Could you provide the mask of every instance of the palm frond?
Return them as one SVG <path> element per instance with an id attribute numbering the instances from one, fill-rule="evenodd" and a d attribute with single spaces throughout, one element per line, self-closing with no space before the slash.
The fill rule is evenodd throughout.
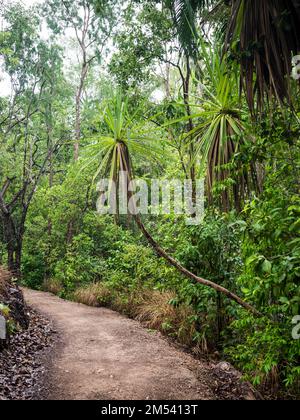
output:
<path id="1" fill-rule="evenodd" d="M 290 89 L 289 82 L 292 69 L 292 56 L 300 53 L 300 0 L 233 0 L 230 23 L 228 31 L 227 44 L 232 56 L 240 63 L 241 71 L 241 84 L 245 92 L 249 106 L 252 112 L 263 109 L 265 99 L 276 98 L 279 102 L 290 101 Z"/>
<path id="2" fill-rule="evenodd" d="M 197 13 L 202 10 L 216 3 L 216 1 L 212 0 L 166 0 L 166 3 L 169 8 L 171 12 L 174 23 L 180 43 L 186 54 L 191 57 L 195 57 L 198 52 L 197 46 L 198 38 L 197 17 Z"/>

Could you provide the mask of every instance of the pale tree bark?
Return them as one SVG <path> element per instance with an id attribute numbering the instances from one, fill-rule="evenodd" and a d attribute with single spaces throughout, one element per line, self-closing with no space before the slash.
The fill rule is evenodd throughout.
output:
<path id="1" fill-rule="evenodd" d="M 184 54 L 185 64 L 186 69 L 184 70 L 180 64 L 181 58 L 180 56 L 177 64 L 165 59 L 166 64 L 175 67 L 178 71 L 181 79 L 182 87 L 182 91 L 184 104 L 186 115 L 188 118 L 186 129 L 187 134 L 192 131 L 194 127 L 190 103 L 190 89 L 192 72 L 190 60 L 189 56 L 186 54 Z M 189 161 L 188 165 L 185 165 L 183 155 L 182 149 L 183 145 L 181 144 L 179 149 L 178 149 L 181 161 L 186 177 L 192 181 L 192 202 L 195 208 L 197 199 L 196 194 L 196 175 L 197 177 L 196 165 L 194 162 L 194 154 L 195 150 L 193 142 L 188 139 L 188 143 L 183 146 L 187 151 Z"/>
<path id="2" fill-rule="evenodd" d="M 82 98 L 84 90 L 85 82 L 88 75 L 89 69 L 94 57 L 86 61 L 86 52 L 83 48 L 83 60 L 80 77 L 80 81 L 77 89 L 76 98 L 76 110 L 75 129 L 75 133 L 74 156 L 74 161 L 78 161 L 79 157 L 79 153 L 81 136 L 81 124 Z"/>
<path id="3" fill-rule="evenodd" d="M 74 30 L 80 51 L 80 57 L 78 57 L 80 69 L 79 80 L 78 84 L 76 88 L 75 101 L 74 149 L 74 160 L 78 161 L 80 153 L 80 144 L 82 136 L 82 101 L 86 82 L 91 66 L 97 55 L 101 56 L 111 32 L 113 23 L 109 21 L 109 14 L 103 13 L 102 17 L 97 17 L 93 9 L 92 1 L 86 0 L 73 4 L 70 1 L 62 0 L 62 4 L 66 13 L 65 19 L 68 27 Z M 101 22 L 107 21 L 109 26 L 102 31 L 101 26 Z"/>
<path id="4" fill-rule="evenodd" d="M 73 26 L 80 49 L 81 56 L 80 59 L 80 65 L 81 69 L 79 82 L 76 93 L 76 102 L 75 131 L 74 156 L 74 160 L 78 162 L 79 156 L 80 145 L 81 135 L 81 125 L 82 99 L 86 80 L 92 63 L 96 57 L 95 55 L 89 57 L 89 51 L 91 47 L 95 44 L 96 40 L 91 40 L 89 34 L 89 30 L 92 24 L 93 16 L 90 5 L 88 2 L 83 5 L 84 13 L 82 27 L 78 28 L 74 22 Z"/>
<path id="5" fill-rule="evenodd" d="M 78 21 L 75 20 L 70 9 L 70 5 L 67 1 L 61 0 L 67 14 L 68 22 L 73 29 L 80 49 L 80 56 L 79 60 L 80 66 L 80 73 L 78 85 L 76 89 L 75 102 L 75 123 L 74 132 L 75 136 L 74 145 L 74 160 L 78 162 L 79 156 L 81 133 L 81 125 L 82 99 L 86 80 L 90 66 L 95 57 L 88 57 L 88 53 L 90 49 L 95 43 L 96 39 L 91 39 L 89 33 L 94 16 L 89 2 L 85 1 L 82 5 L 83 10 L 82 23 L 81 27 L 79 27 Z"/>

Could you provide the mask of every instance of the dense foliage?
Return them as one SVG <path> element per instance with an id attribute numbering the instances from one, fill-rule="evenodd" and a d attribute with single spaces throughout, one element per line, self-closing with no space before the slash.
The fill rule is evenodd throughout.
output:
<path id="1" fill-rule="evenodd" d="M 275 397 L 279 395 L 300 396 L 300 342 L 292 334 L 294 317 L 300 314 L 300 112 L 297 83 L 291 79 L 292 54 L 298 52 L 299 11 L 294 2 L 265 0 L 266 9 L 275 2 L 276 26 L 270 28 L 270 15 L 255 28 L 257 1 L 134 1 L 130 2 L 86 0 L 73 2 L 45 0 L 44 4 L 27 9 L 18 4 L 1 3 L 0 62 L 7 91 L 0 95 L 0 264 L 6 265 L 28 287 L 49 291 L 83 303 L 108 306 L 135 318 L 177 340 L 197 353 L 230 359 L 257 387 Z M 205 216 L 200 224 L 188 226 L 185 217 L 173 213 L 159 216 L 99 215 L 96 211 L 98 195 L 96 184 L 101 177 L 110 178 L 118 183 L 121 169 L 150 184 L 152 179 L 192 181 L 193 194 L 197 178 L 205 179 Z M 271 35 L 273 60 L 265 59 L 267 46 L 258 45 L 263 23 Z M 196 279 L 205 279 L 222 288 L 207 287 Z M 238 305 L 231 295 L 238 296 L 244 305 Z M 289 49 L 285 39 L 293 39 Z M 249 16 L 251 25 L 245 23 Z"/>

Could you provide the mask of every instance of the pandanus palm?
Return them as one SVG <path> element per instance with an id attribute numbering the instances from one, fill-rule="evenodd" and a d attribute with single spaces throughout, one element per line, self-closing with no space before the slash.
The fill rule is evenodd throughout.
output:
<path id="1" fill-rule="evenodd" d="M 227 44 L 240 63 L 242 84 L 244 88 L 250 109 L 254 111 L 257 105 L 258 109 L 262 109 L 265 97 L 275 97 L 280 102 L 290 98 L 289 81 L 292 70 L 292 56 L 300 52 L 300 0 L 232 0 L 232 5 L 230 23 L 228 30 Z"/>
<path id="2" fill-rule="evenodd" d="M 135 114 L 130 115 L 128 111 L 128 102 L 124 100 L 119 92 L 112 100 L 103 105 L 102 122 L 104 126 L 103 130 L 105 134 L 98 136 L 95 140 L 88 148 L 88 157 L 87 162 L 84 167 L 94 162 L 101 162 L 95 174 L 94 179 L 103 174 L 109 174 L 110 178 L 118 188 L 120 180 L 120 171 L 127 171 L 132 178 L 133 175 L 131 157 L 132 155 L 137 159 L 144 160 L 146 155 L 148 160 L 157 160 L 157 157 L 164 154 L 164 150 L 163 145 L 155 140 L 154 136 L 146 135 L 144 127 L 134 124 Z"/>
<path id="3" fill-rule="evenodd" d="M 138 153 L 139 155 L 144 154 L 144 158 L 149 158 L 161 155 L 161 146 L 152 138 L 145 135 L 141 134 L 140 129 L 136 130 L 133 125 L 133 118 L 129 115 L 126 101 L 123 101 L 121 96 L 117 94 L 117 98 L 112 101 L 106 108 L 103 117 L 106 124 L 106 134 L 99 137 L 97 141 L 92 147 L 94 151 L 93 155 L 93 159 L 100 159 L 101 163 L 98 169 L 96 176 L 101 174 L 105 176 L 109 173 L 112 181 L 118 181 L 121 171 L 126 172 L 127 180 L 128 185 L 132 181 L 133 173 L 132 160 L 133 154 Z M 177 269 L 182 274 L 190 279 L 215 290 L 225 295 L 246 309 L 257 314 L 255 308 L 243 301 L 240 297 L 221 286 L 210 281 L 197 276 L 186 269 L 163 249 L 150 234 L 142 222 L 141 216 L 136 210 L 132 215 L 137 225 L 149 243 L 158 255 L 166 260 L 169 264 Z M 128 201 L 131 197 L 129 191 L 128 193 Z"/>
<path id="4" fill-rule="evenodd" d="M 194 160 L 200 158 L 200 173 L 206 174 L 206 182 L 209 199 L 211 203 L 214 196 L 213 192 L 216 186 L 221 190 L 220 194 L 216 194 L 220 199 L 220 205 L 225 212 L 234 207 L 240 211 L 247 193 L 256 187 L 255 179 L 256 179 L 255 169 L 252 164 L 246 169 L 238 161 L 234 162 L 234 159 L 244 145 L 253 140 L 245 125 L 248 114 L 240 102 L 238 90 L 238 75 L 233 66 L 230 72 L 218 51 L 214 51 L 199 37 L 199 54 L 202 58 L 201 62 L 202 72 L 206 75 L 202 85 L 203 94 L 199 101 L 200 105 L 193 105 L 194 112 L 192 116 L 195 122 L 194 129 L 185 135 L 186 139 L 185 143 L 194 142 Z M 170 123 L 184 121 L 185 117 Z"/>
<path id="5" fill-rule="evenodd" d="M 262 110 L 265 98 L 269 99 L 274 96 L 280 103 L 290 98 L 290 85 L 289 81 L 292 69 L 292 56 L 300 53 L 300 0 L 224 0 L 216 1 L 194 0 L 166 0 L 172 7 L 175 25 L 183 47 L 190 51 L 194 51 L 196 30 L 197 26 L 196 15 L 208 6 L 221 5 L 232 6 L 228 11 L 228 23 L 226 41 L 226 50 L 231 52 L 233 56 L 240 65 L 241 82 L 251 111 Z"/>
<path id="6" fill-rule="evenodd" d="M 246 195 L 250 193 L 252 189 L 257 189 L 256 170 L 252 163 L 246 169 L 239 161 L 234 162 L 235 158 L 245 145 L 253 142 L 253 138 L 247 127 L 248 113 L 239 98 L 238 87 L 238 73 L 233 65 L 229 71 L 226 66 L 225 61 L 221 59 L 219 54 L 202 44 L 200 50 L 203 58 L 204 72 L 207 76 L 207 82 L 203 87 L 203 99 L 199 116 L 201 122 L 190 135 L 197 136 L 198 140 L 195 154 L 201 156 L 202 168 L 206 168 L 208 193 L 211 200 L 214 186 L 222 183 L 221 202 L 223 208 L 226 212 L 233 206 L 239 210 L 242 206 Z"/>

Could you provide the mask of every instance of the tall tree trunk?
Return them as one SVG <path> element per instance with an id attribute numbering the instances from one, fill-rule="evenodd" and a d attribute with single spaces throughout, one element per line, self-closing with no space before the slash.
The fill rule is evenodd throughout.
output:
<path id="1" fill-rule="evenodd" d="M 48 119 L 46 120 L 47 130 L 48 142 L 47 140 L 48 145 L 49 165 L 49 188 L 52 189 L 54 180 L 54 172 L 53 151 L 53 130 L 52 119 L 53 121 L 52 114 L 52 106 L 53 105 L 49 104 L 48 115 Z M 49 216 L 48 221 L 48 234 L 49 238 L 51 237 L 52 233 L 52 221 L 51 216 Z M 53 96 L 53 88 L 52 86 L 51 93 Z"/>
<path id="2" fill-rule="evenodd" d="M 15 253 L 15 229 L 13 221 L 10 213 L 8 212 L 2 216 L 3 220 L 4 233 L 4 237 L 6 245 L 7 253 L 7 262 L 8 270 L 12 272 L 14 272 L 15 266 L 15 261 L 14 257 Z"/>
<path id="3" fill-rule="evenodd" d="M 85 57 L 82 66 L 80 78 L 80 82 L 77 90 L 76 99 L 76 111 L 75 132 L 74 157 L 74 161 L 78 161 L 79 157 L 79 152 L 81 136 L 81 103 L 84 86 L 85 81 L 87 76 L 89 67 L 89 63 L 85 60 L 87 59 Z"/>
<path id="4" fill-rule="evenodd" d="M 17 243 L 16 246 L 15 253 L 14 270 L 13 272 L 16 278 L 20 279 L 22 274 L 21 271 L 22 254 L 23 244 L 23 240 L 19 238 Z"/>
<path id="5" fill-rule="evenodd" d="M 186 76 L 183 82 L 183 94 L 186 111 L 187 116 L 190 117 L 188 121 L 187 130 L 189 132 L 193 130 L 194 126 L 191 116 L 192 115 L 190 105 L 190 88 L 191 72 L 190 59 L 188 55 L 186 55 L 186 63 L 187 71 Z M 194 161 L 194 145 L 192 141 L 189 141 L 189 149 L 190 167 L 190 171 L 189 175 L 192 182 L 192 202 L 195 209 L 196 203 L 196 198 L 197 200 L 196 193 L 196 167 Z M 196 217 L 196 210 L 192 216 Z"/>
<path id="6" fill-rule="evenodd" d="M 21 269 L 22 247 L 22 241 L 18 242 L 15 237 L 11 237 L 11 239 L 7 244 L 7 265 L 8 269 L 13 275 L 15 277 L 19 279 L 21 276 Z"/>
<path id="7" fill-rule="evenodd" d="M 166 59 L 165 70 L 165 75 L 164 79 L 165 87 L 165 92 L 166 98 L 167 100 L 171 100 L 171 65 L 169 61 L 168 60 L 168 56 L 167 47 L 165 47 L 165 55 Z"/>
<path id="8" fill-rule="evenodd" d="M 7 245 L 7 266 L 9 271 L 13 273 L 15 267 L 14 262 L 14 250 L 12 246 Z"/>
<path id="9" fill-rule="evenodd" d="M 67 230 L 66 238 L 66 242 L 68 245 L 71 244 L 74 236 L 74 222 L 72 218 L 68 223 Z"/>
<path id="10" fill-rule="evenodd" d="M 218 343 L 219 343 L 221 339 L 221 335 L 223 330 L 224 324 L 223 307 L 222 296 L 220 292 L 217 292 L 217 331 Z"/>

